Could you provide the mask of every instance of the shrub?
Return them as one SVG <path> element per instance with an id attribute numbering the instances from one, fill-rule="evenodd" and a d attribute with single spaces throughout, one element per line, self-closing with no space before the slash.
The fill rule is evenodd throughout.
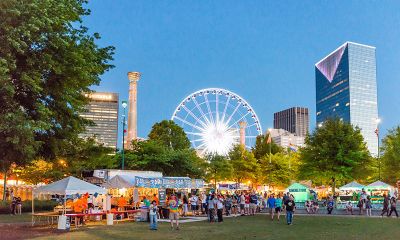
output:
<path id="1" fill-rule="evenodd" d="M 53 210 L 54 207 L 58 205 L 59 204 L 55 201 L 51 200 L 36 200 L 34 201 L 35 207 L 35 212 L 40 211 L 48 211 Z M 11 212 L 10 209 L 11 201 L 0 201 L 0 214 L 8 214 Z M 32 202 L 29 200 L 22 202 L 22 212 L 31 212 L 32 210 Z"/>

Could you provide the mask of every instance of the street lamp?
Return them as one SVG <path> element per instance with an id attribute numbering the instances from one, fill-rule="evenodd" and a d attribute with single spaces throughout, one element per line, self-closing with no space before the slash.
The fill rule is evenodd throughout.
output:
<path id="1" fill-rule="evenodd" d="M 381 180 L 381 167 L 380 150 L 380 146 L 379 129 L 379 125 L 381 121 L 380 117 L 375 119 L 376 124 L 376 128 L 375 132 L 377 137 L 378 145 L 378 152 L 377 154 L 379 166 L 379 180 Z"/>
<path id="2" fill-rule="evenodd" d="M 125 139 L 125 129 L 126 119 L 126 115 L 125 115 L 126 113 L 127 101 L 122 101 L 122 106 L 124 110 L 123 115 L 123 120 L 122 125 L 123 123 L 122 134 L 122 160 L 121 169 L 124 170 L 124 155 Z"/>
<path id="3" fill-rule="evenodd" d="M 271 165 L 271 154 L 272 140 L 271 134 L 272 130 L 270 127 L 268 130 L 269 134 L 267 142 L 269 143 L 269 162 Z"/>

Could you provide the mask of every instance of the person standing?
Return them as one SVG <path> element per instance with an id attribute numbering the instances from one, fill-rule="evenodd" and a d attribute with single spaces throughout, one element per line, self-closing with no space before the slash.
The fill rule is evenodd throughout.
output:
<path id="1" fill-rule="evenodd" d="M 215 196 L 214 193 L 211 193 L 208 198 L 208 206 L 209 214 L 208 212 L 209 218 L 209 222 L 212 223 L 214 222 L 214 218 L 215 214 L 214 216 L 215 205 L 214 200 Z"/>
<path id="2" fill-rule="evenodd" d="M 16 200 L 16 213 L 19 215 L 23 214 L 22 213 L 22 201 L 20 197 L 17 197 Z"/>
<path id="3" fill-rule="evenodd" d="M 174 228 L 174 222 L 175 220 L 176 230 L 179 230 L 179 211 L 178 213 L 179 206 L 177 197 L 175 195 L 171 195 L 169 202 L 168 200 L 169 212 L 169 217 L 171 225 L 171 230 L 175 229 Z"/>
<path id="4" fill-rule="evenodd" d="M 194 216 L 196 215 L 197 207 L 198 198 L 194 193 L 189 199 L 191 207 L 193 217 Z"/>
<path id="5" fill-rule="evenodd" d="M 371 216 L 371 213 L 372 205 L 370 196 L 367 196 L 367 199 L 365 204 L 366 206 L 366 212 L 367 216 Z"/>
<path id="6" fill-rule="evenodd" d="M 275 203 L 276 202 L 273 192 L 269 197 L 267 203 L 267 207 L 269 208 L 269 212 L 271 217 L 272 222 L 274 217 Z"/>
<path id="7" fill-rule="evenodd" d="M 387 217 L 389 213 L 389 207 L 390 201 L 388 195 L 387 197 L 385 193 L 383 196 L 384 200 L 383 198 L 383 207 L 381 215 L 383 218 L 383 216 L 386 212 Z"/>
<path id="8" fill-rule="evenodd" d="M 329 198 L 329 199 L 327 203 L 327 208 L 328 214 L 332 214 L 332 213 L 334 206 L 334 201 L 332 196 L 330 197 Z"/>
<path id="9" fill-rule="evenodd" d="M 240 196 L 239 200 L 240 198 L 239 204 L 240 202 L 240 211 L 242 216 L 246 215 L 245 214 L 245 197 L 243 192 L 242 191 Z"/>
<path id="10" fill-rule="evenodd" d="M 396 207 L 396 198 L 393 196 L 390 201 L 390 211 L 388 216 L 390 217 L 393 211 L 394 212 L 395 212 L 397 218 L 398 216 L 398 215 Z"/>
<path id="11" fill-rule="evenodd" d="M 238 210 L 238 197 L 236 193 L 235 192 L 232 198 L 232 213 L 235 218 L 237 214 L 238 213 L 237 208 Z"/>
<path id="12" fill-rule="evenodd" d="M 16 213 L 16 206 L 17 202 L 15 197 L 13 197 L 12 200 L 10 207 L 11 213 L 13 215 L 17 214 Z"/>
<path id="13" fill-rule="evenodd" d="M 201 200 L 202 212 L 203 214 L 207 214 L 207 196 L 203 191 L 201 195 Z"/>
<path id="14" fill-rule="evenodd" d="M 277 220 L 280 221 L 280 213 L 282 210 L 282 199 L 278 193 L 277 199 L 276 197 L 275 202 L 275 212 L 277 215 Z"/>
<path id="15" fill-rule="evenodd" d="M 245 197 L 245 207 L 244 205 L 245 211 L 245 215 L 249 215 L 250 214 L 249 209 L 250 211 L 250 196 L 248 192 L 246 192 Z"/>
<path id="16" fill-rule="evenodd" d="M 233 201 L 231 196 L 229 194 L 226 196 L 225 203 L 225 208 L 226 216 L 227 216 L 231 215 L 232 201 Z"/>
<path id="17" fill-rule="evenodd" d="M 250 196 L 250 213 L 251 215 L 255 215 L 257 208 L 258 202 L 258 198 L 255 192 L 253 191 L 251 195 Z"/>
<path id="18" fill-rule="evenodd" d="M 224 200 L 222 196 L 223 195 L 218 195 L 217 201 L 216 202 L 217 208 L 217 212 L 218 222 L 223 222 L 223 213 L 224 203 L 223 205 Z"/>
<path id="19" fill-rule="evenodd" d="M 150 230 L 157 230 L 157 215 L 158 211 L 157 202 L 156 200 L 153 200 L 150 206 L 149 216 L 150 218 Z"/>
<path id="20" fill-rule="evenodd" d="M 289 200 L 289 196 L 290 196 L 288 191 L 286 195 L 284 192 L 283 198 L 284 199 L 282 199 L 284 204 L 283 207 L 283 208 L 287 208 L 286 207 L 285 203 Z"/>
<path id="21" fill-rule="evenodd" d="M 182 206 L 183 210 L 183 214 L 181 214 L 185 217 L 187 215 L 188 211 L 188 204 L 189 202 L 187 197 L 184 193 L 182 202 L 183 204 L 183 208 Z"/>
<path id="22" fill-rule="evenodd" d="M 286 212 L 286 217 L 287 223 L 288 225 L 292 225 L 293 216 L 295 209 L 295 204 L 294 199 L 291 195 L 289 198 L 290 199 L 285 202 Z"/>

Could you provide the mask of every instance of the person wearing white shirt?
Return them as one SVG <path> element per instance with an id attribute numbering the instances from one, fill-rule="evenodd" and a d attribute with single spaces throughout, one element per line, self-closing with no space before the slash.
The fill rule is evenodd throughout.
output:
<path id="1" fill-rule="evenodd" d="M 191 205 L 191 208 L 193 216 L 197 215 L 196 214 L 197 208 L 198 197 L 196 195 L 192 195 L 189 200 Z"/>

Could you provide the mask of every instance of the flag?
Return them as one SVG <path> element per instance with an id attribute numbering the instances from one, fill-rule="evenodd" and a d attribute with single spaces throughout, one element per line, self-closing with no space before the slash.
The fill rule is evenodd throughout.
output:
<path id="1" fill-rule="evenodd" d="M 380 129 L 376 128 L 375 133 L 378 137 L 379 135 L 379 130 Z"/>
<path id="2" fill-rule="evenodd" d="M 291 143 L 289 145 L 289 149 L 294 152 L 297 152 L 297 147 Z"/>
<path id="3" fill-rule="evenodd" d="M 271 136 L 269 133 L 267 140 L 267 144 L 270 144 L 272 141 Z"/>

